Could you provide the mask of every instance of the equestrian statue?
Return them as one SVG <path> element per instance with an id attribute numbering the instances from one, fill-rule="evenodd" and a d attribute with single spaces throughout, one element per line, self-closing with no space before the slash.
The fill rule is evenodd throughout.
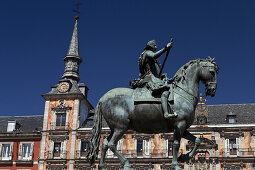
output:
<path id="1" fill-rule="evenodd" d="M 172 167 L 176 170 L 183 169 L 178 165 L 178 161 L 186 161 L 192 158 L 195 154 L 200 143 L 200 139 L 191 134 L 187 129 L 191 126 L 194 120 L 195 109 L 198 102 L 199 92 L 199 81 L 205 84 L 206 95 L 214 96 L 216 92 L 217 84 L 216 74 L 218 73 L 218 67 L 212 58 L 192 60 L 182 66 L 176 73 L 172 79 L 168 79 L 166 74 L 161 74 L 168 54 L 173 45 L 173 39 L 163 49 L 156 51 L 157 48 L 155 40 L 149 41 L 145 47 L 143 52 L 139 58 L 139 65 L 140 77 L 130 82 L 131 88 L 116 88 L 109 91 L 100 99 L 95 109 L 94 124 L 92 130 L 92 135 L 90 143 L 90 149 L 87 157 L 89 162 L 93 164 L 98 156 L 100 142 L 102 122 L 102 116 L 103 116 L 111 131 L 110 135 L 103 141 L 99 165 L 99 169 L 106 170 L 105 159 L 107 150 L 110 149 L 120 160 L 124 166 L 124 170 L 130 170 L 130 165 L 128 160 L 117 149 L 117 142 L 120 140 L 127 130 L 132 130 L 141 133 L 155 134 L 160 133 L 167 133 L 174 132 Z M 191 151 L 178 157 L 178 153 L 180 144 L 181 137 L 191 141 L 195 144 Z M 166 56 L 162 66 L 157 59 L 166 52 Z"/>

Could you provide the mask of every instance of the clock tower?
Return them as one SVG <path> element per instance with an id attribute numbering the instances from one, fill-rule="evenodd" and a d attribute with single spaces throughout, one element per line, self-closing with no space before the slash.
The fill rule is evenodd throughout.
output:
<path id="1" fill-rule="evenodd" d="M 66 56 L 64 57 L 65 67 L 64 73 L 61 79 L 58 84 L 52 87 L 50 92 L 41 96 L 46 100 L 45 105 L 43 125 L 41 145 L 40 151 L 39 164 L 39 170 L 54 169 L 74 169 L 74 160 L 77 148 L 77 131 L 88 117 L 90 110 L 94 108 L 87 99 L 88 87 L 84 84 L 79 82 L 80 79 L 79 74 L 79 67 L 82 60 L 79 55 L 78 30 L 78 21 L 79 17 L 77 15 L 75 18 L 75 23 L 69 49 Z"/>

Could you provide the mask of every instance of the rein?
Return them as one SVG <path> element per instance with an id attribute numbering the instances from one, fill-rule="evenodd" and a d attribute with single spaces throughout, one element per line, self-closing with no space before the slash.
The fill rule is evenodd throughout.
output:
<path id="1" fill-rule="evenodd" d="M 175 83 L 173 83 L 174 85 L 182 90 L 191 96 L 196 100 L 198 100 L 198 97 L 195 96 L 189 92 L 184 89 L 180 86 Z M 187 100 L 188 100 L 188 99 L 187 98 Z"/>

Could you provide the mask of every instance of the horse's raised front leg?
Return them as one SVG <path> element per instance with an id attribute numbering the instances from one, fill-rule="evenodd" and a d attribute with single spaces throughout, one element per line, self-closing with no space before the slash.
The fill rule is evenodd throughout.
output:
<path id="1" fill-rule="evenodd" d="M 184 134 L 183 135 L 184 138 L 193 142 L 194 144 L 195 142 L 195 146 L 193 148 L 189 153 L 180 155 L 178 159 L 178 160 L 183 162 L 188 160 L 192 158 L 193 158 L 194 154 L 195 156 L 196 150 L 197 150 L 199 145 L 200 145 L 200 139 L 191 134 L 189 131 L 185 130 Z"/>
<path id="2" fill-rule="evenodd" d="M 180 146 L 180 141 L 185 130 L 186 125 L 185 121 L 181 121 L 183 122 L 179 122 L 178 125 L 174 131 L 174 137 L 173 148 L 173 152 L 172 167 L 176 168 L 174 169 L 177 170 L 182 170 L 182 169 L 178 164 L 177 157 L 178 159 L 178 153 Z"/>
<path id="3" fill-rule="evenodd" d="M 124 164 L 124 170 L 130 170 L 130 165 L 128 160 L 118 151 L 116 147 L 117 143 L 121 137 L 122 137 L 125 132 L 126 131 L 120 130 L 114 130 L 113 136 L 112 137 L 108 144 L 109 149 L 119 158 L 122 164 Z"/>

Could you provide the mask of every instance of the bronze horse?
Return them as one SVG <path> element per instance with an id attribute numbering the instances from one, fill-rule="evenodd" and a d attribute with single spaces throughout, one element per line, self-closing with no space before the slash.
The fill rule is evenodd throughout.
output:
<path id="1" fill-rule="evenodd" d="M 210 58 L 208 59 L 201 59 L 193 60 L 182 66 L 175 75 L 175 79 L 173 83 L 174 103 L 171 107 L 174 112 L 178 114 L 177 119 L 165 119 L 162 112 L 161 104 L 159 103 L 144 102 L 140 104 L 135 102 L 140 99 L 146 100 L 143 98 L 152 98 L 149 91 L 145 88 L 132 89 L 126 88 L 115 88 L 106 93 L 100 100 L 95 111 L 94 125 L 92 131 L 91 146 L 87 157 L 90 163 L 94 163 L 98 153 L 100 140 L 102 117 L 103 116 L 107 123 L 111 131 L 110 135 L 104 140 L 102 147 L 101 156 L 99 164 L 99 169 L 106 169 L 104 163 L 107 150 L 110 149 L 120 160 L 123 165 L 124 163 L 124 170 L 130 170 L 130 166 L 129 162 L 116 148 L 117 143 L 127 130 L 133 130 L 142 133 L 148 133 L 150 134 L 174 132 L 173 153 L 172 166 L 177 170 L 182 169 L 178 164 L 178 159 L 183 161 L 191 159 L 195 155 L 196 150 L 200 143 L 200 139 L 191 134 L 187 129 L 191 126 L 194 120 L 194 113 L 198 101 L 199 91 L 199 82 L 202 81 L 206 87 L 206 95 L 214 96 L 217 88 L 217 82 L 216 75 L 218 72 L 218 65 Z M 178 156 L 181 138 L 184 138 L 195 143 L 194 147 L 188 154 Z"/>

